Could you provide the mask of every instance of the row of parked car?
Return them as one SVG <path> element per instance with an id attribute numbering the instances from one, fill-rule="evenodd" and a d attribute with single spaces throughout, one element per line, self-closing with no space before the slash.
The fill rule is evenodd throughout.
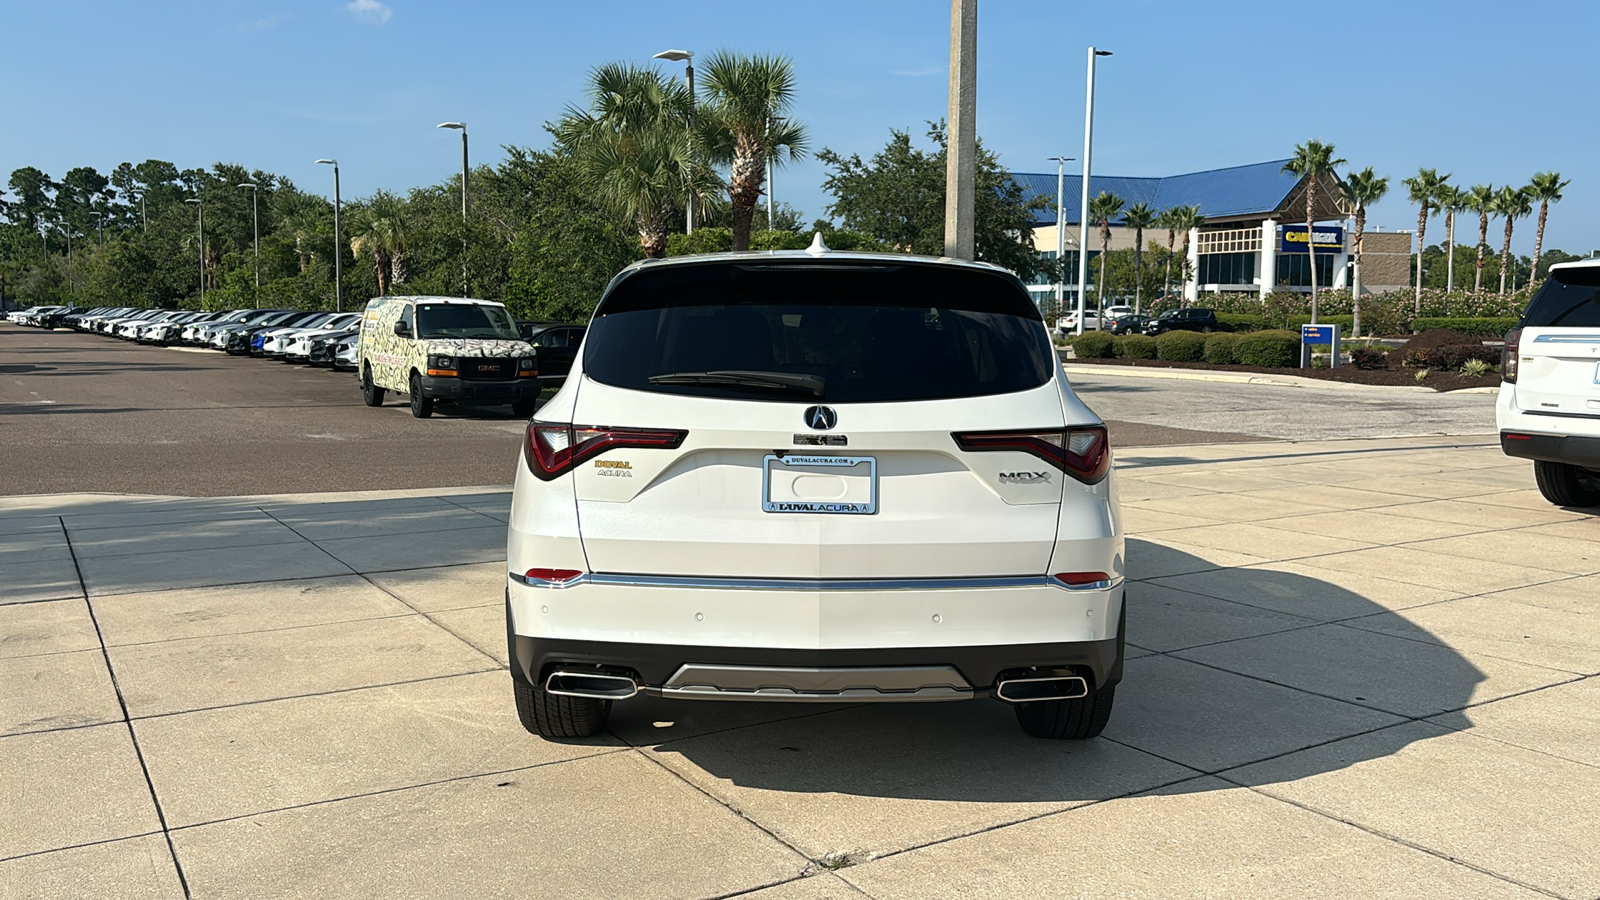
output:
<path id="1" fill-rule="evenodd" d="M 14 323 L 45 328 L 71 328 L 151 345 L 207 347 L 234 355 L 245 355 L 352 371 L 358 366 L 361 312 L 332 312 L 274 309 L 214 311 L 165 310 L 152 308 L 78 308 L 51 306 L 30 308 L 9 313 L 6 318 Z M 541 385 L 558 386 L 570 368 L 585 330 L 583 325 L 545 321 L 517 321 L 522 338 L 537 348 Z"/>
<path id="2" fill-rule="evenodd" d="M 1135 333 L 1156 336 L 1170 331 L 1184 330 L 1208 333 L 1220 328 L 1214 309 L 1200 308 L 1188 308 L 1169 310 L 1154 317 L 1135 314 L 1132 306 L 1108 306 L 1103 311 L 1087 310 L 1084 317 L 1084 330 L 1102 330 L 1115 334 Z M 1058 333 L 1065 335 L 1077 333 L 1078 315 L 1076 311 L 1070 311 L 1057 318 L 1056 327 Z"/>

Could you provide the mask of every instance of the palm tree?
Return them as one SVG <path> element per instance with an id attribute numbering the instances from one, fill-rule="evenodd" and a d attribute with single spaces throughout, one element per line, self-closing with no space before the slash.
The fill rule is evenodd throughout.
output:
<path id="1" fill-rule="evenodd" d="M 1388 191 L 1388 177 L 1378 177 L 1370 166 L 1361 171 L 1348 173 L 1340 187 L 1340 194 L 1345 203 L 1352 209 L 1354 217 L 1354 231 L 1352 237 L 1352 244 L 1354 251 L 1354 276 L 1351 288 L 1353 310 L 1352 336 L 1357 338 L 1361 336 L 1360 313 L 1361 294 L 1360 281 L 1363 248 L 1362 243 L 1368 207 L 1382 198 Z"/>
<path id="2" fill-rule="evenodd" d="M 1427 220 L 1432 213 L 1432 206 L 1441 187 L 1445 186 L 1451 175 L 1440 176 L 1435 169 L 1419 169 L 1417 176 L 1403 180 L 1403 184 L 1407 187 L 1410 201 L 1419 205 L 1419 215 L 1417 235 L 1417 253 L 1414 279 L 1415 283 L 1415 313 L 1420 314 L 1422 267 L 1422 251 L 1425 244 L 1425 233 Z"/>
<path id="3" fill-rule="evenodd" d="M 1198 205 L 1174 207 L 1173 221 L 1177 231 L 1183 235 L 1183 254 L 1180 260 L 1180 278 L 1185 286 L 1184 306 L 1188 301 L 1186 288 L 1189 280 L 1189 245 L 1190 233 L 1201 226 L 1205 222 Z"/>
<path id="4" fill-rule="evenodd" d="M 1101 250 L 1097 280 L 1098 304 L 1103 310 L 1106 283 L 1108 271 L 1107 266 L 1110 237 L 1110 221 L 1121 214 L 1124 204 L 1123 199 L 1102 190 L 1090 203 L 1089 210 L 1090 221 L 1100 221 Z"/>
<path id="5" fill-rule="evenodd" d="M 1562 189 L 1571 183 L 1561 179 L 1559 173 L 1553 171 L 1536 174 L 1525 189 L 1530 199 L 1539 203 L 1539 210 L 1530 278 L 1537 279 L 1539 259 L 1542 251 L 1542 245 L 1549 204 L 1562 200 Z"/>
<path id="6" fill-rule="evenodd" d="M 1466 194 L 1466 207 L 1478 213 L 1480 217 L 1476 257 L 1474 292 L 1478 292 L 1482 289 L 1481 285 L 1487 245 L 1487 235 L 1490 213 L 1495 201 L 1495 191 L 1492 185 L 1474 185 Z"/>
<path id="7" fill-rule="evenodd" d="M 277 209 L 279 223 L 294 239 L 299 272 L 303 274 L 308 267 L 308 258 L 313 255 L 306 246 L 328 216 L 326 202 L 312 195 L 293 191 L 279 191 L 270 203 Z"/>
<path id="8" fill-rule="evenodd" d="M 1165 301 L 1170 295 L 1171 275 L 1171 267 L 1176 245 L 1176 235 L 1179 228 L 1179 219 L 1182 207 L 1167 207 L 1157 216 L 1156 223 L 1158 227 L 1166 229 L 1168 239 L 1167 244 L 1168 254 L 1164 263 L 1163 286 L 1162 296 Z"/>
<path id="9" fill-rule="evenodd" d="M 658 72 L 624 63 L 612 63 L 594 69 L 590 76 L 588 109 L 569 108 L 552 130 L 560 148 L 576 160 L 578 175 L 585 188 L 603 205 L 635 224 L 644 255 L 655 258 L 664 256 L 668 234 L 680 205 L 692 193 L 721 186 L 688 142 L 693 104 L 686 88 Z"/>
<path id="10" fill-rule="evenodd" d="M 1531 213 L 1532 209 L 1532 202 L 1524 188 L 1514 188 L 1506 186 L 1496 192 L 1492 210 L 1505 219 L 1503 248 L 1500 260 L 1500 278 L 1499 293 L 1504 294 L 1506 290 L 1508 272 L 1513 266 L 1515 261 L 1511 254 L 1511 249 L 1514 221 Z"/>
<path id="11" fill-rule="evenodd" d="M 785 116 L 794 101 L 794 74 L 792 61 L 782 56 L 745 55 L 719 50 L 703 64 L 704 84 L 708 100 L 703 109 L 699 132 L 715 161 L 729 165 L 728 193 L 731 205 L 734 251 L 749 249 L 752 215 L 762 194 L 768 159 L 776 166 L 805 156 L 807 136 L 803 125 Z"/>
<path id="12" fill-rule="evenodd" d="M 1135 272 L 1136 288 L 1134 313 L 1139 315 L 1142 310 L 1142 270 L 1143 230 L 1154 225 L 1156 217 L 1154 212 L 1147 203 L 1141 202 L 1129 206 L 1123 216 L 1123 226 L 1135 229 Z"/>
<path id="13" fill-rule="evenodd" d="M 1281 168 L 1306 180 L 1305 203 L 1305 216 L 1307 231 L 1307 247 L 1310 272 L 1312 323 L 1317 323 L 1317 291 L 1314 229 L 1315 203 L 1318 181 L 1322 178 L 1330 178 L 1337 182 L 1335 167 L 1346 162 L 1343 158 L 1334 159 L 1335 147 L 1314 139 L 1295 146 L 1295 155 Z"/>
<path id="14" fill-rule="evenodd" d="M 1447 260 L 1447 278 L 1446 291 L 1453 291 L 1454 275 L 1455 237 L 1456 214 L 1466 207 L 1466 194 L 1462 189 L 1446 184 L 1440 187 L 1434 198 L 1437 207 L 1445 211 Z"/>
<path id="15" fill-rule="evenodd" d="M 349 217 L 349 232 L 352 255 L 356 258 L 371 255 L 380 295 L 388 295 L 393 284 L 405 281 L 404 259 L 407 248 L 407 208 L 405 200 L 387 191 L 379 190 L 367 201 L 352 205 Z"/>

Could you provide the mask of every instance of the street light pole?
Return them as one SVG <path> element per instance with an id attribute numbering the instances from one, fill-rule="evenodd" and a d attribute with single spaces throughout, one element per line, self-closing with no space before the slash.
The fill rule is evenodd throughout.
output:
<path id="1" fill-rule="evenodd" d="M 253 236 L 255 285 L 258 300 L 260 283 L 259 274 L 259 227 L 258 204 L 258 184 L 251 182 L 246 182 L 236 186 L 240 188 L 248 188 L 252 190 Z"/>
<path id="2" fill-rule="evenodd" d="M 203 229 L 203 200 L 194 198 L 185 199 L 186 203 L 195 204 L 197 208 L 197 226 L 199 241 L 200 283 L 200 303 L 202 310 L 204 307 L 205 285 L 205 255 Z"/>
<path id="3" fill-rule="evenodd" d="M 338 163 L 336 159 L 318 159 L 317 164 L 328 164 L 333 167 L 335 192 L 335 208 L 334 215 L 335 237 L 334 257 L 335 267 L 336 312 L 342 312 L 342 239 L 340 227 L 340 188 Z"/>
<path id="4" fill-rule="evenodd" d="M 461 200 L 463 233 L 462 264 L 463 288 L 463 297 L 469 297 L 468 259 L 468 235 L 467 231 L 468 215 L 468 177 L 469 173 L 468 154 L 468 138 L 467 127 L 464 122 L 445 122 L 437 126 L 438 128 L 459 129 L 461 133 L 462 147 Z"/>
<path id="5" fill-rule="evenodd" d="M 948 132 L 945 189 L 944 255 L 953 259 L 975 260 L 976 131 L 977 0 L 951 0 Z"/>
<path id="6" fill-rule="evenodd" d="M 692 63 L 694 51 L 670 49 L 653 55 L 653 58 L 675 61 L 684 61 L 686 65 L 686 84 L 689 97 L 689 143 L 692 151 L 696 106 L 696 98 L 694 80 L 694 69 Z M 695 225 L 697 198 L 691 189 L 687 201 L 686 233 L 692 234 Z"/>
<path id="7" fill-rule="evenodd" d="M 1056 219 L 1057 245 L 1055 291 L 1056 306 L 1058 313 L 1064 302 L 1064 276 L 1065 231 L 1066 225 L 1064 219 L 1064 163 L 1073 159 L 1058 156 L 1048 158 L 1058 162 L 1058 185 L 1056 210 L 1057 214 Z"/>
<path id="8" fill-rule="evenodd" d="M 1088 240 L 1092 135 L 1096 57 L 1112 55 L 1111 51 L 1100 50 L 1090 45 L 1087 54 L 1087 65 L 1084 150 L 1082 162 L 1078 283 L 1076 334 L 1081 334 L 1084 328 L 1087 281 Z M 1105 263 L 1102 259 L 1102 280 L 1104 276 Z"/>

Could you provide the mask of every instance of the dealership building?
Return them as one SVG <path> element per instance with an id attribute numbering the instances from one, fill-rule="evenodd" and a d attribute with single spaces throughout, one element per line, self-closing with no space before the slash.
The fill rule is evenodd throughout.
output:
<path id="1" fill-rule="evenodd" d="M 1305 221 L 1306 181 L 1282 169 L 1288 160 L 1273 161 L 1164 177 L 1091 176 L 1090 197 L 1106 192 L 1123 199 L 1125 208 L 1141 202 L 1157 213 L 1176 206 L 1197 206 L 1204 220 L 1200 227 L 1177 237 L 1177 252 L 1188 253 L 1189 277 L 1182 290 L 1191 302 L 1206 292 L 1256 293 L 1263 298 L 1273 291 L 1309 291 L 1311 275 Z M 1314 211 L 1318 286 L 1348 287 L 1350 263 L 1347 229 L 1349 213 L 1336 196 L 1337 185 L 1319 179 Z M 1363 238 L 1362 287 L 1365 294 L 1406 287 L 1410 280 L 1411 233 L 1378 231 L 1369 227 Z M 1032 211 L 1034 244 L 1043 257 L 1054 260 L 1057 246 L 1057 174 L 1012 173 L 1028 200 L 1043 197 L 1049 205 Z M 1080 213 L 1081 175 L 1066 175 L 1061 219 L 1066 223 L 1066 302 L 1075 305 Z M 1112 219 L 1110 250 L 1134 247 L 1135 231 Z M 1090 297 L 1095 293 L 1093 260 L 1100 254 L 1099 223 L 1089 223 Z M 1166 229 L 1145 228 L 1145 246 L 1166 246 Z M 1040 302 L 1054 294 L 1054 283 L 1046 279 L 1028 286 Z"/>

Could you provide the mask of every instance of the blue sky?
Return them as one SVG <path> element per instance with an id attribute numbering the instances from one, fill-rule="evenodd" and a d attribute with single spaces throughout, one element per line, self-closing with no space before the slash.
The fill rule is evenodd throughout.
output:
<path id="1" fill-rule="evenodd" d="M 798 115 L 810 129 L 813 146 L 869 155 L 885 143 L 890 127 L 920 131 L 947 108 L 948 3 L 943 0 L 806 0 L 802 2 L 489 2 L 485 0 L 163 0 L 35 3 L 1 1 L 0 176 L 26 164 L 60 175 L 69 167 L 163 158 L 186 168 L 224 160 L 287 175 L 303 188 L 331 194 L 330 173 L 314 159 L 338 157 L 346 197 L 442 181 L 459 166 L 458 141 L 436 123 L 464 119 L 471 129 L 474 163 L 495 162 L 503 144 L 544 146 L 543 124 L 581 97 L 587 69 L 611 60 L 645 61 L 667 47 L 777 52 L 794 58 L 799 76 Z M 1170 174 L 1285 157 L 1307 137 L 1333 141 L 1342 157 L 1391 177 L 1391 195 L 1371 215 L 1385 230 L 1416 226 L 1399 180 L 1428 165 L 1454 174 L 1454 183 L 1524 183 L 1533 172 L 1555 168 L 1574 182 L 1553 210 L 1545 244 L 1578 253 L 1600 248 L 1600 171 L 1596 171 L 1593 63 L 1600 4 L 1589 2 L 1294 0 L 1217 2 L 980 0 L 978 128 L 983 141 L 1016 171 L 1054 171 L 1046 157 L 1081 152 L 1084 48 L 1091 43 L 1116 51 L 1100 65 L 1094 169 L 1110 175 Z M 824 168 L 809 160 L 779 173 L 775 193 L 810 219 L 825 214 Z M 1518 224 L 1517 249 L 1531 251 L 1532 221 Z M 1442 236 L 1442 221 L 1429 225 L 1430 244 Z M 1475 241 L 1475 221 L 1457 239 Z"/>

